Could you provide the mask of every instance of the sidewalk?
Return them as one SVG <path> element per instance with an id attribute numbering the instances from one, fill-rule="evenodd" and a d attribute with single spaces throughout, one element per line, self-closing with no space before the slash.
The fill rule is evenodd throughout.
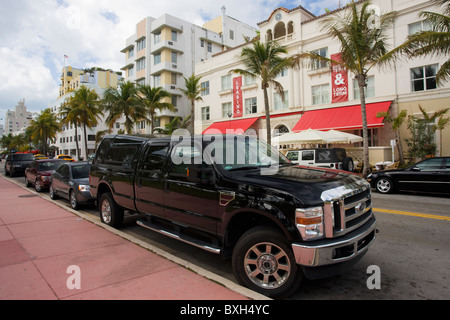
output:
<path id="1" fill-rule="evenodd" d="M 0 300 L 17 299 L 21 300 L 36 299 L 97 299 L 200 300 L 233 300 L 264 299 L 263 297 L 230 282 L 223 285 L 206 271 L 183 261 L 147 244 L 132 239 L 118 230 L 98 225 L 96 221 L 89 221 L 71 211 L 43 198 L 33 190 L 29 190 L 0 176 Z M 80 288 L 73 288 L 75 284 L 80 284 Z M 202 275 L 214 280 L 209 280 Z"/>

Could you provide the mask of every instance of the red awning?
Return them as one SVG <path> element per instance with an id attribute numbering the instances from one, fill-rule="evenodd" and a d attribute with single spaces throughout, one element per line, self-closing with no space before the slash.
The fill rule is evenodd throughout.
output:
<path id="1" fill-rule="evenodd" d="M 362 129 L 362 124 L 361 109 L 360 105 L 356 105 L 352 106 L 316 110 L 305 112 L 298 122 L 291 131 L 296 132 L 309 129 L 322 130 L 328 130 L 332 129 L 339 130 L 343 130 Z M 387 102 L 371 103 L 366 104 L 366 112 L 368 128 L 383 127 L 383 118 L 377 118 L 376 116 L 379 111 L 387 112 L 392 102 L 393 101 L 385 101 Z"/>
<path id="2" fill-rule="evenodd" d="M 258 117 L 254 118 L 248 118 L 242 119 L 217 122 L 214 123 L 205 130 L 204 129 L 203 134 L 214 134 L 219 132 L 224 134 L 227 133 L 242 134 L 260 118 Z"/>

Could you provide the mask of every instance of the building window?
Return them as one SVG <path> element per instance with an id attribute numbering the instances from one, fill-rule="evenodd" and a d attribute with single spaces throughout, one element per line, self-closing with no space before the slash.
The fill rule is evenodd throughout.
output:
<path id="1" fill-rule="evenodd" d="M 175 107 L 177 106 L 177 102 L 178 98 L 176 95 L 172 95 L 171 100 L 171 104 Z"/>
<path id="2" fill-rule="evenodd" d="M 247 76 L 249 75 L 244 75 L 244 86 L 249 85 L 256 83 L 256 79 L 255 77 Z"/>
<path id="3" fill-rule="evenodd" d="M 128 77 L 132 77 L 134 74 L 134 67 L 130 67 L 128 70 Z"/>
<path id="4" fill-rule="evenodd" d="M 209 95 L 210 91 L 209 93 L 209 81 L 206 81 L 201 83 L 201 87 L 202 91 L 201 92 L 201 96 L 205 96 Z"/>
<path id="5" fill-rule="evenodd" d="M 204 40 L 202 39 L 200 39 L 200 45 L 203 49 L 204 45 Z"/>
<path id="6" fill-rule="evenodd" d="M 282 69 L 276 76 L 276 78 L 284 77 L 288 75 L 288 69 L 286 68 Z"/>
<path id="7" fill-rule="evenodd" d="M 145 58 L 143 58 L 139 60 L 138 59 L 136 63 L 136 67 L 137 71 L 140 71 L 145 69 Z"/>
<path id="8" fill-rule="evenodd" d="M 132 58 L 134 55 L 134 48 L 131 48 L 128 52 L 128 58 Z"/>
<path id="9" fill-rule="evenodd" d="M 210 118 L 210 108 L 208 107 L 203 107 L 202 106 L 201 111 L 202 120 L 209 120 Z"/>
<path id="10" fill-rule="evenodd" d="M 420 91 L 435 89 L 437 88 L 436 79 L 436 75 L 438 68 L 438 64 L 433 64 L 435 65 L 430 65 L 411 69 L 411 86 L 413 92 Z"/>
<path id="11" fill-rule="evenodd" d="M 230 75 L 222 76 L 221 79 L 221 91 L 228 90 L 232 89 L 232 84 L 231 73 Z"/>
<path id="12" fill-rule="evenodd" d="M 328 49 L 327 47 L 311 51 L 311 53 L 316 54 L 317 54 L 323 57 L 327 57 L 328 55 Z M 315 61 L 313 67 L 313 69 L 319 69 L 328 67 L 328 62 L 326 61 Z"/>
<path id="13" fill-rule="evenodd" d="M 230 30 L 230 40 L 234 40 L 234 31 L 232 30 Z"/>
<path id="14" fill-rule="evenodd" d="M 374 76 L 370 76 L 368 77 L 367 78 L 367 83 L 365 89 L 364 88 L 365 93 L 365 97 L 368 98 L 375 97 L 375 87 Z M 353 79 L 353 87 L 354 99 L 360 99 L 360 92 L 358 84 L 358 81 L 355 79 Z"/>
<path id="15" fill-rule="evenodd" d="M 330 93 L 329 84 L 324 84 L 322 85 L 314 86 L 310 89 L 312 89 L 312 104 L 315 105 L 321 104 L 330 103 Z"/>
<path id="16" fill-rule="evenodd" d="M 145 49 L 146 45 L 146 43 L 145 38 L 143 38 L 137 41 L 137 51 L 139 51 Z"/>
<path id="17" fill-rule="evenodd" d="M 161 40 L 161 31 L 158 31 L 158 32 L 154 34 L 154 44 L 156 44 L 160 42 Z"/>
<path id="18" fill-rule="evenodd" d="M 157 87 L 161 86 L 161 75 L 155 75 L 153 79 L 154 81 L 154 87 Z"/>
<path id="19" fill-rule="evenodd" d="M 136 82 L 137 85 L 145 85 L 145 78 L 140 78 L 142 79 L 138 79 Z"/>
<path id="20" fill-rule="evenodd" d="M 156 65 L 160 63 L 161 63 L 161 53 L 158 53 L 154 55 L 154 65 Z"/>
<path id="21" fill-rule="evenodd" d="M 408 34 L 411 35 L 423 31 L 429 31 L 431 30 L 431 26 L 429 22 L 427 21 L 420 21 L 410 24 L 408 24 Z"/>
<path id="22" fill-rule="evenodd" d="M 228 118 L 230 114 L 231 115 L 233 114 L 232 109 L 232 103 L 230 102 L 226 102 L 228 103 L 222 103 L 222 117 L 224 118 Z"/>
<path id="23" fill-rule="evenodd" d="M 245 99 L 245 114 L 250 114 L 257 113 L 257 99 L 256 97 L 252 97 L 254 98 Z"/>
<path id="24" fill-rule="evenodd" d="M 177 53 L 173 51 L 171 53 L 171 62 L 175 64 L 177 63 Z"/>
<path id="25" fill-rule="evenodd" d="M 171 83 L 172 85 L 176 85 L 177 83 L 177 74 L 173 73 L 171 73 Z"/>
<path id="26" fill-rule="evenodd" d="M 207 45 L 207 51 L 211 53 L 212 51 L 212 43 L 208 42 Z"/>
<path id="27" fill-rule="evenodd" d="M 288 91 L 284 91 L 284 102 L 282 99 L 281 95 L 278 93 L 274 93 L 274 110 L 276 110 L 287 109 L 289 106 L 288 95 Z"/>
<path id="28" fill-rule="evenodd" d="M 171 33 L 171 40 L 175 42 L 177 41 L 177 32 L 174 30 L 172 30 Z"/>

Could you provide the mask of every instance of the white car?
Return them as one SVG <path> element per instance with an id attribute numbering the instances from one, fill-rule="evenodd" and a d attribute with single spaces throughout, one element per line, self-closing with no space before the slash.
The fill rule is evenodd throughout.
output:
<path id="1" fill-rule="evenodd" d="M 352 158 L 346 156 L 346 152 L 344 148 L 318 148 L 316 149 L 311 149 L 291 150 L 286 153 L 286 157 L 292 162 L 301 165 L 313 167 L 323 167 L 336 169 L 354 172 L 355 166 Z"/>

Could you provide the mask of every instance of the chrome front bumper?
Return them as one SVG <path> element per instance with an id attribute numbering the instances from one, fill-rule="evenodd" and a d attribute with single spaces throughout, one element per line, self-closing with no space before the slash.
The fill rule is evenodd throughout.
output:
<path id="1" fill-rule="evenodd" d="M 292 247 L 297 264 L 308 267 L 315 267 L 329 265 L 351 260 L 365 253 L 375 238 L 376 228 L 376 219 L 372 214 L 372 218 L 359 228 L 343 236 L 333 239 L 326 239 L 309 243 L 296 243 L 292 244 Z"/>

